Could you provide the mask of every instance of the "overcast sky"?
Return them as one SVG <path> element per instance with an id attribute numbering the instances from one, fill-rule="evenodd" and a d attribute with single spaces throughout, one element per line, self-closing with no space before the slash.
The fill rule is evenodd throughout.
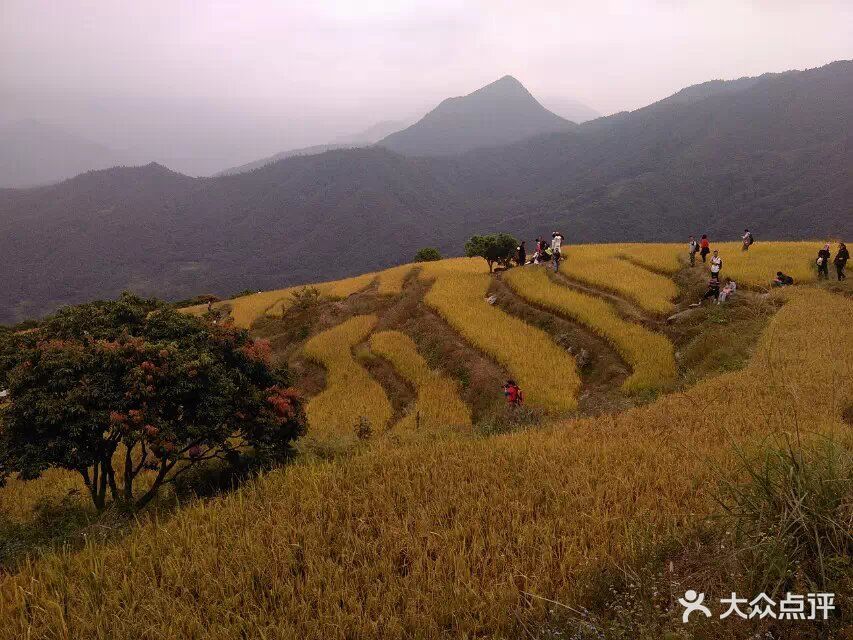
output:
<path id="1" fill-rule="evenodd" d="M 131 147 L 148 142 L 213 148 L 237 161 L 286 145 L 314 144 L 361 129 L 379 120 L 416 117 L 445 97 L 467 93 L 507 73 L 515 76 L 547 104 L 549 98 L 575 98 L 604 114 L 641 107 L 689 85 L 715 78 L 728 79 L 770 71 L 806 68 L 853 57 L 853 0 L 796 2 L 792 0 L 556 0 L 552 1 L 352 0 L 245 0 L 235 1 L 131 0 L 0 0 L 0 100 L 0 117 L 31 115 L 90 134 L 100 142 Z M 190 155 L 197 151 L 187 148 L 174 151 Z"/>

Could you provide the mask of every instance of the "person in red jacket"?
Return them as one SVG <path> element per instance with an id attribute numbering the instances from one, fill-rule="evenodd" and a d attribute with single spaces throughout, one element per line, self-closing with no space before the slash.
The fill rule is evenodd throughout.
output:
<path id="1" fill-rule="evenodd" d="M 506 381 L 503 389 L 508 405 L 512 407 L 523 405 L 523 394 L 519 387 L 514 380 L 510 379 Z"/>
<path id="2" fill-rule="evenodd" d="M 709 242 L 707 235 L 703 234 L 700 240 L 700 253 L 703 263 L 705 263 L 707 255 L 710 253 Z"/>

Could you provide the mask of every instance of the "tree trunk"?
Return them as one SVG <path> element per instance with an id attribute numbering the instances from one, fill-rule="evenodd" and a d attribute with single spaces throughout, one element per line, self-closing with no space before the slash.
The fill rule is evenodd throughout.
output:
<path id="1" fill-rule="evenodd" d="M 161 466 L 155 479 L 148 491 L 137 500 L 135 505 L 137 509 L 141 509 L 149 503 L 153 499 L 163 482 L 167 473 L 175 464 L 170 465 L 165 458 L 161 462 Z"/>

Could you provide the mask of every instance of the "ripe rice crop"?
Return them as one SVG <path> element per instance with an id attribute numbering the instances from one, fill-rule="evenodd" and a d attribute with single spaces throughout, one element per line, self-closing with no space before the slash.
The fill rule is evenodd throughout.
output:
<path id="1" fill-rule="evenodd" d="M 376 316 L 357 316 L 311 338 L 304 347 L 304 352 L 307 357 L 323 365 L 327 371 L 325 390 L 310 400 L 305 408 L 310 432 L 322 434 L 354 435 L 356 426 L 362 417 L 367 419 L 373 429 L 383 430 L 392 416 L 393 410 L 383 387 L 371 377 L 369 373 L 354 360 L 351 347 L 365 340 L 377 322 Z"/>
<path id="2" fill-rule="evenodd" d="M 567 258 L 560 264 L 560 272 L 571 278 L 587 284 L 617 293 L 637 303 L 641 308 L 654 313 L 667 313 L 673 309 L 673 300 L 678 294 L 678 288 L 672 280 L 618 257 L 620 252 L 620 245 L 609 244 L 599 245 L 574 245 L 566 247 L 564 254 Z"/>
<path id="3" fill-rule="evenodd" d="M 616 255 L 654 271 L 673 274 L 678 271 L 682 266 L 679 260 L 682 254 L 687 258 L 687 243 L 682 244 L 664 243 L 626 243 L 617 245 Z"/>
<path id="4" fill-rule="evenodd" d="M 370 339 L 371 350 L 376 354 L 390 361 L 401 375 L 417 389 L 417 395 L 414 410 L 406 415 L 398 424 L 397 428 L 405 430 L 420 429 L 437 431 L 452 426 L 471 426 L 471 412 L 459 396 L 457 383 L 429 369 L 426 361 L 417 351 L 415 343 L 406 335 L 397 331 L 383 331 L 372 335 Z"/>
<path id="5" fill-rule="evenodd" d="M 662 390 L 672 386 L 677 376 L 672 344 L 665 336 L 648 330 L 640 325 L 624 321 L 607 302 L 600 298 L 583 294 L 552 282 L 543 269 L 537 268 L 512 269 L 505 274 L 504 279 L 514 291 L 526 300 L 577 320 L 610 342 L 633 369 L 633 373 L 623 384 L 624 391 L 631 393 Z"/>
<path id="6" fill-rule="evenodd" d="M 436 280 L 424 298 L 425 303 L 434 309 L 468 341 L 506 367 L 521 387 L 529 403 L 551 412 L 571 411 L 577 408 L 577 394 L 580 384 L 573 357 L 553 342 L 548 334 L 535 328 L 489 304 L 485 299 L 490 280 L 488 273 L 467 273 L 459 262 L 448 270 L 435 269 Z"/>
<path id="7" fill-rule="evenodd" d="M 406 279 L 416 266 L 409 263 L 382 271 L 377 274 L 378 284 L 378 293 L 381 295 L 399 295 L 402 291 L 403 285 Z"/>
<path id="8" fill-rule="evenodd" d="M 0 638 L 92 638 L 133 639 L 266 637 L 278 639 L 522 637 L 550 615 L 543 597 L 575 607 L 584 592 L 599 586 L 602 571 L 615 566 L 628 571 L 634 555 L 688 533 L 697 521 L 714 510 L 714 494 L 721 474 L 732 474 L 735 443 L 760 445 L 771 432 L 797 426 L 851 440 L 840 414 L 853 402 L 853 350 L 836 347 L 853 344 L 853 301 L 813 289 L 784 293 L 790 300 L 772 319 L 748 368 L 700 383 L 696 387 L 621 414 L 569 421 L 545 430 L 531 430 L 490 438 L 456 438 L 396 448 L 377 447 L 343 462 L 291 466 L 266 475 L 226 497 L 196 504 L 164 522 L 146 524 L 114 545 L 91 544 L 78 553 L 51 553 L 26 565 L 19 574 L 0 578 Z M 817 308 L 824 310 L 819 323 L 813 319 Z"/>
<path id="9" fill-rule="evenodd" d="M 824 243 L 819 241 L 799 242 L 766 242 L 758 241 L 747 251 L 742 251 L 742 242 L 732 242 L 712 244 L 711 249 L 718 249 L 723 262 L 722 277 L 730 278 L 741 284 L 753 287 L 768 288 L 778 270 L 794 278 L 796 284 L 816 281 L 817 269 L 815 262 L 818 250 L 822 248 Z M 836 244 L 832 248 L 834 256 Z"/>

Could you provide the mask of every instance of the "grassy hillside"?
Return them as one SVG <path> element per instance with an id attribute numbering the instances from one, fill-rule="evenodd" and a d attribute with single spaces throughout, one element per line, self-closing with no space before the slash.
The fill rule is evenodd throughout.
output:
<path id="1" fill-rule="evenodd" d="M 269 342 L 277 360 L 289 363 L 309 401 L 310 434 L 293 464 L 266 474 L 223 497 L 200 500 L 154 520 L 142 521 L 107 544 L 72 537 L 70 546 L 15 564 L 0 581 L 0 638 L 369 638 L 745 638 L 777 623 L 708 620 L 683 627 L 676 598 L 697 585 L 715 597 L 755 588 L 765 564 L 790 569 L 794 588 L 805 593 L 806 550 L 766 527 L 757 542 L 743 545 L 760 560 L 746 566 L 732 549 L 737 520 L 724 516 L 730 490 L 763 468 L 745 464 L 777 450 L 799 452 L 798 465 L 828 443 L 843 456 L 832 483 L 850 482 L 850 420 L 853 410 L 853 303 L 847 283 L 816 284 L 807 264 L 814 244 L 758 243 L 749 253 L 723 246 L 724 272 L 741 278 L 742 288 L 728 304 L 690 308 L 704 289 L 704 266 L 686 267 L 681 245 L 610 245 L 567 247 L 567 261 L 558 275 L 532 265 L 489 276 L 484 260 L 459 258 L 398 268 L 306 289 L 286 289 L 217 303 L 212 314 L 218 322 L 236 321 Z M 27 485 L 16 481 L 0 490 L 0 523 L 32 523 L 40 505 L 73 503 L 75 482 L 59 471 Z M 832 625 L 799 625 L 793 638 L 830 638 L 849 622 L 850 575 L 833 574 L 842 612 Z M 510 375 L 519 381 L 527 396 L 527 408 L 505 408 L 499 385 Z M 770 292 L 763 287 L 780 267 L 804 284 Z M 770 522 L 779 522 L 784 505 L 772 508 Z M 611 273 L 627 276 L 618 285 L 601 276 Z"/>

